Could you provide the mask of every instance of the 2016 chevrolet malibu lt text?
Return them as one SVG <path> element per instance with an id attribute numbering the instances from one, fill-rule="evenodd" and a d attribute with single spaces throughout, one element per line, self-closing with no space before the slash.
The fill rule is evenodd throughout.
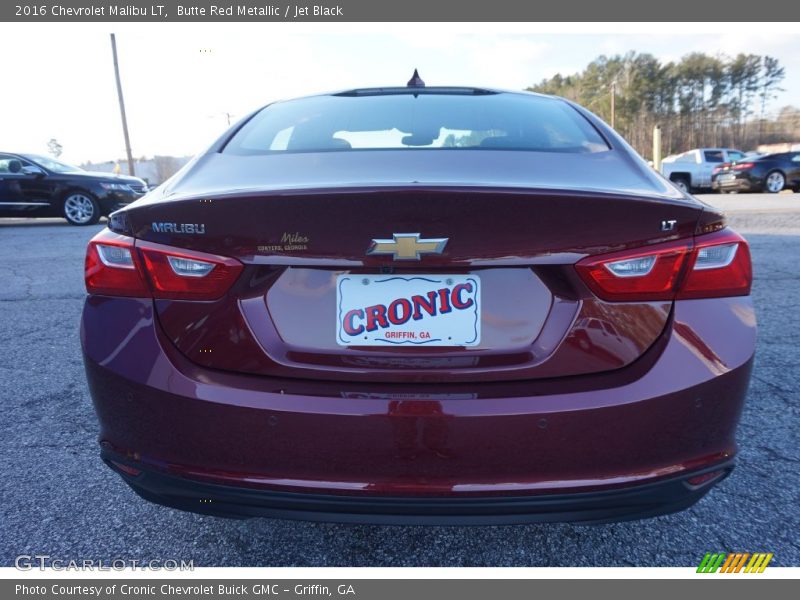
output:
<path id="1" fill-rule="evenodd" d="M 516 523 L 534 521 L 605 521 L 647 517 L 688 508 L 731 472 L 736 451 L 735 433 L 750 376 L 756 336 L 748 245 L 715 210 L 677 189 L 655 172 L 608 126 L 586 110 L 561 98 L 477 88 L 426 87 L 416 78 L 408 87 L 359 89 L 274 103 L 243 120 L 159 189 L 115 214 L 87 248 L 85 278 L 88 292 L 80 328 L 87 375 L 99 421 L 101 458 L 146 500 L 200 513 L 382 523 Z"/>

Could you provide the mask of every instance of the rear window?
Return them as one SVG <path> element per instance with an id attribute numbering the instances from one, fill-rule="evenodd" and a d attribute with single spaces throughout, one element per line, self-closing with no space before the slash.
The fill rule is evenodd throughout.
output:
<path id="1" fill-rule="evenodd" d="M 348 94 L 312 97 L 273 104 L 265 108 L 242 127 L 225 146 L 223 152 L 242 155 L 299 152 L 417 149 L 489 149 L 576 153 L 602 152 L 609 149 L 605 140 L 581 114 L 563 100 L 509 93 L 433 93 L 416 90 L 412 92 L 366 95 Z"/>
<path id="2" fill-rule="evenodd" d="M 737 151 L 728 150 L 727 152 L 728 158 L 730 161 L 740 161 L 745 158 L 745 157 L 744 153 Z"/>

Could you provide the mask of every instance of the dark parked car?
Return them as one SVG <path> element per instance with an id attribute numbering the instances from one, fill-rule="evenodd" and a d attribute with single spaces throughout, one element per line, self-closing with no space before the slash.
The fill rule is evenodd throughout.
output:
<path id="1" fill-rule="evenodd" d="M 101 217 L 130 203 L 143 196 L 148 190 L 146 182 L 139 178 L 105 173 L 93 173 L 44 156 L 32 154 L 15 154 L 0 152 L 0 217 L 63 217 L 70 223 L 76 225 L 96 224 Z"/>
<path id="2" fill-rule="evenodd" d="M 712 187 L 721 192 L 746 191 L 776 193 L 788 188 L 800 192 L 800 152 L 784 152 L 748 158 L 738 162 L 727 163 L 715 169 L 712 179 Z"/>
<path id="3" fill-rule="evenodd" d="M 389 523 L 513 523 L 540 520 L 612 520 L 640 518 L 686 509 L 731 472 L 736 451 L 735 434 L 750 376 L 756 332 L 748 245 L 713 208 L 678 190 L 653 171 L 605 122 L 564 98 L 477 88 L 424 87 L 412 79 L 411 87 L 350 90 L 272 104 L 243 120 L 159 190 L 111 216 L 109 227 L 90 242 L 86 257 L 86 300 L 80 329 L 87 375 L 100 426 L 101 457 L 144 499 L 207 514 Z"/>

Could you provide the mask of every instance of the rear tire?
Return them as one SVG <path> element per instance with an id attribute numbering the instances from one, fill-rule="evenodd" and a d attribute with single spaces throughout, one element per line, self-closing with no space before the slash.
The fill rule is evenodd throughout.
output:
<path id="1" fill-rule="evenodd" d="M 87 192 L 79 191 L 71 191 L 65 196 L 62 208 L 62 215 L 70 224 L 80 226 L 97 224 L 101 216 L 100 208 L 95 198 Z"/>
<path id="2" fill-rule="evenodd" d="M 784 189 L 786 182 L 785 177 L 782 172 L 776 170 L 771 172 L 766 176 L 764 186 L 764 191 L 768 193 L 778 193 Z"/>
<path id="3" fill-rule="evenodd" d="M 670 180 L 678 189 L 687 194 L 691 193 L 691 188 L 690 181 L 686 177 L 682 176 L 677 176 Z"/>

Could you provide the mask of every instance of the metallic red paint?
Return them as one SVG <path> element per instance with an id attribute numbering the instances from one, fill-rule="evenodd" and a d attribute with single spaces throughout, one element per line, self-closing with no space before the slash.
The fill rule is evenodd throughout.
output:
<path id="1" fill-rule="evenodd" d="M 375 521 L 447 521 L 447 513 L 497 522 L 649 516 L 688 507 L 730 472 L 736 450 L 735 433 L 752 367 L 756 328 L 753 306 L 741 284 L 730 297 L 686 299 L 671 295 L 604 300 L 580 277 L 575 264 L 604 254 L 729 237 L 722 215 L 690 196 L 682 194 L 645 164 L 610 128 L 582 108 L 574 107 L 608 142 L 608 151 L 584 153 L 484 150 L 419 150 L 232 155 L 223 151 L 232 129 L 170 182 L 111 218 L 110 229 L 136 239 L 137 246 L 210 254 L 243 266 L 226 294 L 212 301 L 87 296 L 81 327 L 86 372 L 100 424 L 103 456 L 143 497 L 180 508 L 209 513 Z M 336 276 L 342 273 L 477 274 L 482 282 L 481 344 L 471 348 L 339 347 L 334 340 Z M 366 252 L 374 238 L 389 239 L 397 232 L 449 239 L 443 252 L 408 262 Z M 713 470 L 722 475 L 698 486 L 687 483 Z M 744 263 L 730 281 L 740 284 L 751 275 Z"/>
<path id="2" fill-rule="evenodd" d="M 629 364 L 652 344 L 664 328 L 671 307 L 668 301 L 613 303 L 598 299 L 575 272 L 574 263 L 588 255 L 663 242 L 677 237 L 690 238 L 699 225 L 721 221 L 721 216 L 691 203 L 656 197 L 633 198 L 624 195 L 604 193 L 450 187 L 413 189 L 358 189 L 226 195 L 148 203 L 127 212 L 131 231 L 139 238 L 239 258 L 248 268 L 232 291 L 213 306 L 176 302 L 157 302 L 159 320 L 176 346 L 195 362 L 211 368 L 266 375 L 345 380 L 395 381 L 398 375 L 420 381 L 489 381 L 566 376 L 618 368 Z M 335 278 L 340 272 L 375 273 L 384 269 L 397 273 L 476 273 L 486 279 L 482 344 L 474 348 L 340 348 L 327 332 L 335 321 Z M 415 231 L 422 227 L 419 215 L 424 215 L 425 235 L 451 238 L 443 255 L 427 255 L 413 265 L 396 264 L 390 256 L 365 255 L 371 239 L 399 230 Z M 150 222 L 213 222 L 203 236 L 183 236 L 153 231 Z M 603 344 L 593 344 L 581 327 L 594 325 L 592 318 L 612 323 L 619 335 L 607 337 Z M 299 232 L 307 241 L 305 250 L 284 252 L 272 250 L 285 232 Z M 667 234 L 658 230 L 661 219 L 676 218 L 676 230 Z M 237 335 L 226 333 L 233 326 Z"/>
<path id="3" fill-rule="evenodd" d="M 151 301 L 88 297 L 81 331 L 90 388 L 101 423 L 100 441 L 140 465 L 188 478 L 261 488 L 368 494 L 465 496 L 551 493 L 567 490 L 595 490 L 639 484 L 728 462 L 736 451 L 734 434 L 749 380 L 756 322 L 749 298 L 677 301 L 669 330 L 637 363 L 612 375 L 583 376 L 577 389 L 554 381 L 431 385 L 426 384 L 338 383 L 254 377 L 209 370 L 189 362 L 172 345 L 157 325 Z"/>

